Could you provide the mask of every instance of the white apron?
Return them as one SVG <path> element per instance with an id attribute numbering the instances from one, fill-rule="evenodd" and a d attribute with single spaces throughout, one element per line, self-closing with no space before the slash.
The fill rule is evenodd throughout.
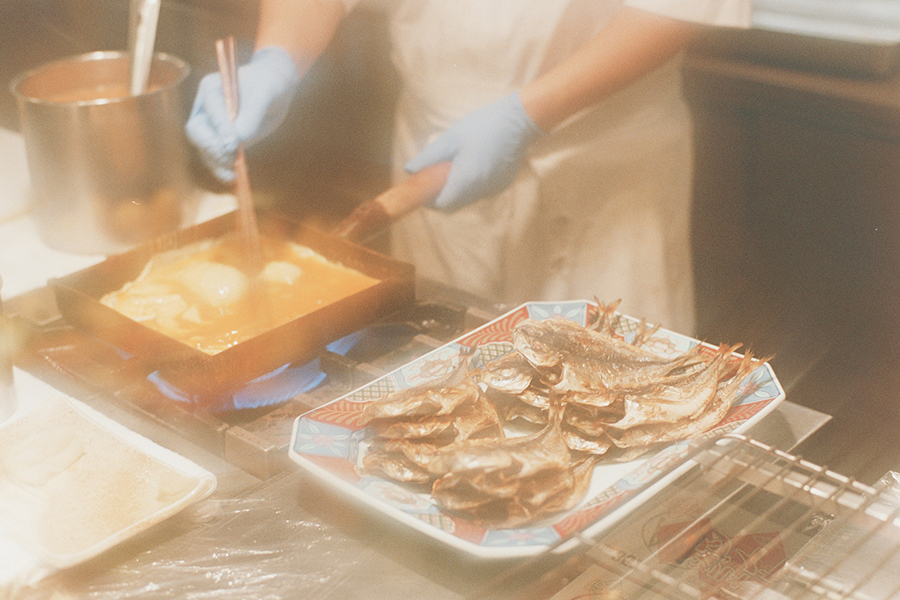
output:
<path id="1" fill-rule="evenodd" d="M 690 118 L 681 94 L 679 60 L 675 60 L 594 108 L 575 115 L 532 145 L 523 169 L 511 187 L 499 195 L 475 202 L 450 215 L 429 209 L 418 210 L 392 227 L 392 254 L 415 265 L 418 274 L 509 306 L 531 300 L 622 299 L 622 311 L 689 335 L 694 328 L 690 225 L 692 162 Z M 405 176 L 401 166 L 444 129 L 464 115 L 521 87 L 584 44 L 624 3 L 619 0 L 377 0 L 389 11 L 393 59 L 404 83 L 398 106 L 394 152 L 396 180 Z M 684 4 L 692 13 L 685 18 L 729 24 L 735 13 L 714 0 L 632 0 L 642 8 L 661 4 L 670 14 Z"/>

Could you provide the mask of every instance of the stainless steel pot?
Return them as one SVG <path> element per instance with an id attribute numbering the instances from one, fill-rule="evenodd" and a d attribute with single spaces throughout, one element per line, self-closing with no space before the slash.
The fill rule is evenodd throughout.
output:
<path id="1" fill-rule="evenodd" d="M 32 188 L 33 213 L 42 241 L 59 250 L 100 255 L 117 253 L 191 222 L 196 214 L 196 192 L 190 181 L 185 138 L 183 133 L 182 88 L 190 69 L 185 62 L 166 54 L 155 54 L 146 94 L 129 95 L 129 56 L 123 52 L 96 52 L 58 60 L 18 76 L 12 83 L 12 91 L 17 99 Z"/>

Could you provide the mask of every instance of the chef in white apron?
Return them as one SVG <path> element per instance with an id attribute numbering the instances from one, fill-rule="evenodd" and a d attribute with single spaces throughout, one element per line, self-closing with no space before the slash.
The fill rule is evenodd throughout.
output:
<path id="1" fill-rule="evenodd" d="M 265 94 L 279 101 L 264 101 L 245 132 L 209 115 L 219 110 L 214 80 L 200 86 L 187 133 L 225 180 L 229 154 L 238 139 L 250 144 L 278 125 L 300 75 L 324 47 L 342 17 L 360 2 L 388 12 L 393 60 L 403 83 L 398 103 L 394 145 L 396 180 L 433 162 L 454 159 L 449 182 L 433 207 L 417 210 L 394 225 L 391 235 L 392 254 L 415 265 L 418 274 L 510 306 L 527 300 L 622 299 L 624 311 L 689 335 L 694 327 L 690 231 L 692 164 L 690 114 L 681 93 L 679 55 L 695 25 L 744 26 L 750 22 L 750 0 L 318 0 L 263 0 L 257 55 L 281 46 L 299 67 L 293 75 L 280 54 L 263 68 L 240 73 L 243 111 L 247 94 Z M 456 152 L 454 126 L 472 137 L 468 167 Z M 218 139 L 210 133 L 210 123 L 217 119 Z M 287 73 L 273 84 L 272 72 Z"/>

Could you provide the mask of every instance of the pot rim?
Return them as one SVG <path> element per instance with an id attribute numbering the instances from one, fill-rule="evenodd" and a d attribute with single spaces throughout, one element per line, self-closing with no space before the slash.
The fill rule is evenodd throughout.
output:
<path id="1" fill-rule="evenodd" d="M 9 85 L 10 92 L 18 99 L 31 104 L 38 104 L 52 106 L 83 106 L 113 103 L 161 94 L 172 87 L 176 87 L 187 79 L 191 71 L 190 64 L 176 56 L 162 52 L 156 52 L 153 56 L 153 62 L 160 61 L 175 67 L 179 74 L 176 80 L 163 87 L 145 92 L 139 96 L 126 96 L 119 98 L 104 98 L 66 102 L 55 101 L 29 95 L 22 92 L 17 88 L 24 82 L 50 69 L 69 64 L 83 63 L 104 60 L 129 60 L 129 53 L 125 51 L 108 50 L 104 51 L 95 51 L 59 58 L 39 65 L 23 72 L 14 77 Z"/>

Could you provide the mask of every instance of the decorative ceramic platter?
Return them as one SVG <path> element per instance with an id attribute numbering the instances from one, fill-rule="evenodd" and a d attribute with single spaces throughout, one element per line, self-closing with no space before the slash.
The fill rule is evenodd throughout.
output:
<path id="1" fill-rule="evenodd" d="M 593 535 L 605 530 L 677 477 L 694 445 L 689 441 L 677 442 L 627 463 L 597 463 L 587 494 L 576 507 L 540 523 L 519 529 L 486 529 L 459 516 L 442 512 L 428 493 L 415 491 L 405 485 L 364 473 L 359 465 L 373 432 L 359 423 L 365 405 L 394 390 L 416 386 L 444 375 L 458 363 L 461 347 L 478 348 L 484 363 L 512 350 L 512 329 L 523 320 L 563 317 L 585 326 L 597 311 L 597 305 L 586 301 L 526 303 L 495 320 L 338 399 L 296 418 L 289 453 L 293 461 L 316 477 L 398 521 L 455 548 L 480 558 L 510 558 L 540 554 L 578 531 Z M 725 418 L 702 438 L 709 439 L 727 432 L 743 432 L 771 412 L 786 395 L 769 365 L 764 363 L 744 379 Z M 675 357 L 700 341 L 661 329 L 644 345 L 659 355 Z M 639 326 L 638 320 L 619 314 L 615 320 L 615 330 L 630 342 Z"/>

